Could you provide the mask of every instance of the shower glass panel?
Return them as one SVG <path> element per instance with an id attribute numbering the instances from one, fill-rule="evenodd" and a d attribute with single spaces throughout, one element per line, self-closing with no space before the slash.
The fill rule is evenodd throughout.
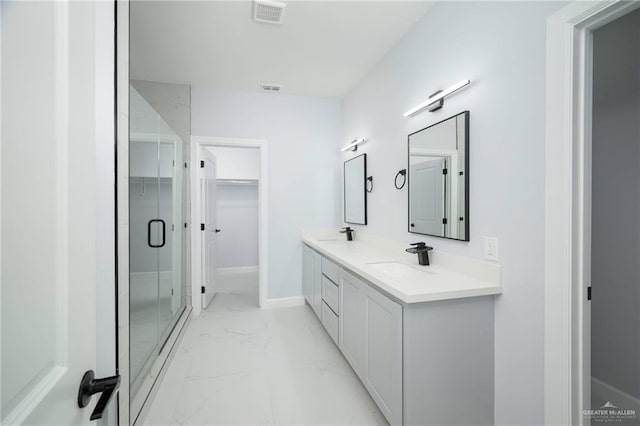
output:
<path id="1" fill-rule="evenodd" d="M 184 226 L 184 192 L 183 141 L 141 95 L 130 86 L 130 182 L 129 186 L 130 214 L 130 371 L 131 401 L 140 400 L 139 395 L 149 391 L 148 373 L 157 359 L 172 330 L 186 306 L 187 281 L 184 269 L 184 250 L 188 240 Z"/>

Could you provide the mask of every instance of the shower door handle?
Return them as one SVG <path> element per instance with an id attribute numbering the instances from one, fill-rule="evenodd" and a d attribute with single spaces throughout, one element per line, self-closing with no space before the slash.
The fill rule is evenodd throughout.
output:
<path id="1" fill-rule="evenodd" d="M 148 221 L 148 233 L 147 237 L 148 241 L 148 246 L 152 248 L 159 248 L 164 247 L 164 246 L 166 242 L 166 224 L 164 220 L 158 219 L 153 219 Z M 160 244 L 153 244 L 151 241 L 151 228 L 153 223 L 156 223 L 154 222 L 160 223 L 162 226 L 162 243 Z"/>

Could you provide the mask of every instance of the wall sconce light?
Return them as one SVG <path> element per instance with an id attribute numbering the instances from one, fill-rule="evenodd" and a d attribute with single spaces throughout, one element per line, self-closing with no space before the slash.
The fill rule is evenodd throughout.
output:
<path id="1" fill-rule="evenodd" d="M 349 144 L 341 149 L 342 153 L 349 150 L 353 151 L 357 151 L 358 145 L 359 145 L 366 142 L 367 141 L 363 138 L 359 139 L 355 139 Z"/>
<path id="2" fill-rule="evenodd" d="M 470 84 L 470 80 L 464 80 L 459 82 L 445 90 L 441 90 L 434 93 L 430 95 L 429 99 L 408 111 L 404 113 L 404 117 L 408 117 L 413 115 L 427 108 L 432 112 L 439 109 L 443 107 L 444 103 L 444 98 L 450 95 L 466 86 Z"/>

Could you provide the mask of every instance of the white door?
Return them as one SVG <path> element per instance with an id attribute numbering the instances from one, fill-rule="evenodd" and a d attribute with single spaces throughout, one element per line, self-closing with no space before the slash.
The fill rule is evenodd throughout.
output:
<path id="1" fill-rule="evenodd" d="M 113 57 L 106 60 L 109 69 L 96 70 L 98 52 L 95 47 L 95 5 L 88 2 L 1 2 L 0 9 L 2 50 L 1 77 L 1 289 L 1 339 L 2 353 L 0 377 L 2 390 L 0 418 L 2 424 L 53 425 L 89 424 L 89 417 L 97 398 L 85 409 L 78 408 L 78 387 L 85 371 L 96 369 L 96 296 L 97 268 L 111 267 L 96 255 L 96 240 L 101 224 L 96 221 L 96 176 L 96 118 L 96 80 L 96 73 L 113 70 Z M 113 116 L 106 115 L 100 126 L 113 127 Z M 106 110 L 114 110 L 111 96 Z M 105 201 L 115 209 L 114 201 Z"/>
<path id="2" fill-rule="evenodd" d="M 444 193 L 444 176 L 443 171 L 446 167 L 445 158 L 434 158 L 410 165 L 410 231 L 424 234 L 444 236 L 444 232 L 445 226 L 442 220 L 446 218 L 445 212 Z"/>
<path id="3" fill-rule="evenodd" d="M 202 271 L 204 292 L 202 296 L 202 308 L 205 309 L 216 294 L 217 256 L 216 250 L 217 242 L 217 233 L 220 232 L 217 228 L 217 192 L 216 169 L 216 159 L 214 155 L 206 149 L 202 149 L 201 154 L 204 167 L 201 167 L 201 177 L 202 210 L 203 226 L 202 232 L 203 273 Z"/>

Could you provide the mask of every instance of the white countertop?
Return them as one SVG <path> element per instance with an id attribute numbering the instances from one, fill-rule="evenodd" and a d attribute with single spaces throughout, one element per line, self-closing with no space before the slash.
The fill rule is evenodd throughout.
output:
<path id="1" fill-rule="evenodd" d="M 404 252 L 408 245 L 375 237 L 362 233 L 356 233 L 355 240 L 347 243 L 345 235 L 333 230 L 304 230 L 302 236 L 303 242 L 329 259 L 339 264 L 390 295 L 407 304 L 451 299 L 493 295 L 502 293 L 501 280 L 501 265 L 491 262 L 485 262 L 435 251 L 431 252 L 431 266 L 418 265 L 417 255 Z M 410 279 L 394 276 L 374 268 L 370 263 L 399 262 L 422 271 Z"/>

